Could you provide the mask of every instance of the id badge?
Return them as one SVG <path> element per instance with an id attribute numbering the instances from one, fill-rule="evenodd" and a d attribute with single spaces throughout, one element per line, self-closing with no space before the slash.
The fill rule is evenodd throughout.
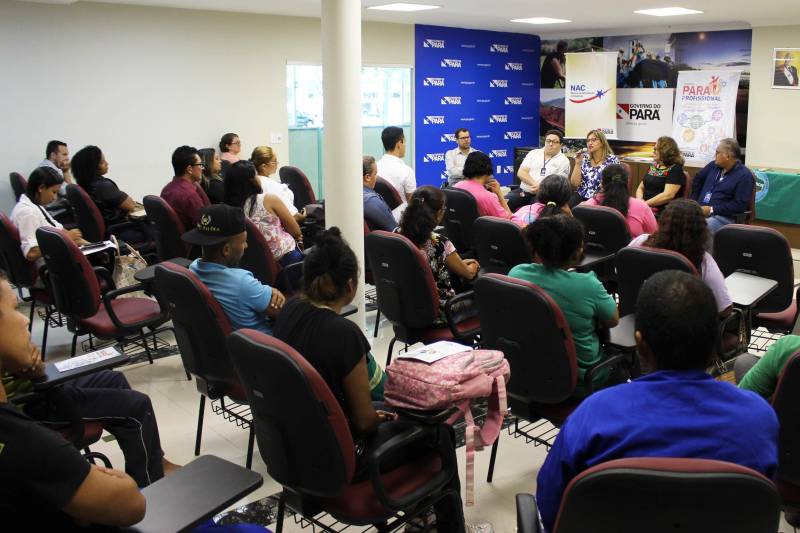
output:
<path id="1" fill-rule="evenodd" d="M 711 192 L 707 192 L 703 199 L 703 204 L 708 204 L 710 201 L 712 194 Z"/>
<path id="2" fill-rule="evenodd" d="M 546 175 L 546 169 L 544 165 L 541 169 L 540 174 L 540 176 L 545 177 Z"/>

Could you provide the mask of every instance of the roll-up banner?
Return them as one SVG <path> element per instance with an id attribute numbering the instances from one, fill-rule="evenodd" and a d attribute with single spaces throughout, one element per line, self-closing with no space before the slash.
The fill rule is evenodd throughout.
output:
<path id="1" fill-rule="evenodd" d="M 566 53 L 566 60 L 569 67 L 566 74 L 565 136 L 569 138 L 584 138 L 589 130 L 599 129 L 610 139 L 617 139 L 617 129 L 616 108 L 617 96 L 616 92 L 617 54 L 608 52 L 592 52 L 588 53 Z"/>

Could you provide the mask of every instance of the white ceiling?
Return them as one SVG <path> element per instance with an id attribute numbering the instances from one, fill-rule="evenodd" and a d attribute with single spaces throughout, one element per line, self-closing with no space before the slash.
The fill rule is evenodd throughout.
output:
<path id="1" fill-rule="evenodd" d="M 544 37 L 565 36 L 662 33 L 707 29 L 744 28 L 753 26 L 793 25 L 800 24 L 800 1 L 796 0 L 691 0 L 620 0 L 605 4 L 597 0 L 404 0 L 410 2 L 441 5 L 441 9 L 412 13 L 398 13 L 363 10 L 363 20 L 413 24 L 414 23 L 537 34 Z M 121 4 L 310 17 L 320 17 L 321 0 L 27 0 L 41 3 L 68 4 L 84 1 Z M 633 14 L 634 10 L 676 5 L 702 10 L 705 14 L 663 18 Z M 513 18 L 523 18 L 543 16 L 573 20 L 571 23 L 545 26 L 536 26 L 509 22 Z M 398 0 L 361 0 L 364 7 L 393 2 Z"/>

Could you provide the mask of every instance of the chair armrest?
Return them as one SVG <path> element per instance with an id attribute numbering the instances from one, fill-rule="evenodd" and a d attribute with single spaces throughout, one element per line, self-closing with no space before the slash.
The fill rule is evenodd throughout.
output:
<path id="1" fill-rule="evenodd" d="M 630 359 L 632 355 L 631 351 L 609 356 L 587 370 L 584 377 L 584 385 L 587 392 L 590 395 L 593 391 L 593 377 L 601 370 L 607 367 L 611 367 L 617 364 Z M 635 357 L 635 352 L 632 353 Z"/>
<path id="2" fill-rule="evenodd" d="M 538 515 L 538 511 L 536 501 L 534 496 L 529 493 L 516 494 L 517 529 L 517 533 L 542 533 L 542 531 Z"/>
<path id="3" fill-rule="evenodd" d="M 105 281 L 107 287 L 110 287 L 112 291 L 117 289 L 112 274 L 109 270 L 104 267 L 100 266 L 94 266 L 93 269 L 96 276 L 98 280 L 101 284 Z"/>
<path id="4" fill-rule="evenodd" d="M 740 224 L 745 224 L 752 213 L 752 211 L 748 210 L 741 213 L 735 214 L 733 218 L 734 218 L 735 223 Z"/>
<path id="5" fill-rule="evenodd" d="M 167 317 L 167 312 L 161 307 L 158 317 L 127 324 L 122 322 L 116 314 L 113 308 L 112 301 L 119 296 L 125 294 L 133 292 L 146 290 L 147 285 L 143 283 L 138 283 L 129 286 L 113 290 L 103 295 L 103 303 L 109 316 L 116 327 L 125 330 L 138 330 L 155 322 L 166 321 Z"/>
<path id="6" fill-rule="evenodd" d="M 276 276 L 278 279 L 275 280 L 276 288 L 285 294 L 287 297 L 295 293 L 300 290 L 300 286 L 296 287 L 291 286 L 290 281 L 292 279 L 301 279 L 301 276 L 294 276 L 290 273 L 298 269 L 302 274 L 303 262 L 299 261 L 280 268 L 282 269 L 278 272 L 285 272 L 284 276 Z M 277 280 L 282 278 L 281 286 L 277 286 Z"/>
<path id="7" fill-rule="evenodd" d="M 456 471 L 454 461 L 447 460 L 454 457 L 452 449 L 448 449 L 449 441 L 439 438 L 438 434 L 442 424 L 435 426 L 427 426 L 413 425 L 401 433 L 391 438 L 372 451 L 369 458 L 370 479 L 379 501 L 390 510 L 397 511 L 405 510 L 415 504 L 421 499 L 440 490 Z M 396 497 L 390 495 L 383 483 L 380 466 L 384 459 L 391 456 L 400 449 L 426 440 L 434 442 L 442 461 L 442 469 L 424 485 L 402 496 Z"/>
<path id="8" fill-rule="evenodd" d="M 475 327 L 467 330 L 458 330 L 457 325 L 476 316 L 478 312 L 475 302 L 475 298 L 474 291 L 469 291 L 455 295 L 445 303 L 445 313 L 449 327 L 455 338 L 464 341 L 471 341 L 476 335 L 480 333 L 480 326 Z"/>

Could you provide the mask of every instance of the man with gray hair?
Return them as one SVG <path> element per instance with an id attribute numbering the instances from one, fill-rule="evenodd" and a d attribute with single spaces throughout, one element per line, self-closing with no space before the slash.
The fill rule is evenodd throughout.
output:
<path id="1" fill-rule="evenodd" d="M 363 156 L 362 161 L 363 193 L 363 204 L 364 218 L 371 230 L 378 230 L 393 231 L 397 226 L 397 222 L 390 208 L 381 196 L 374 191 L 375 184 L 377 180 L 377 166 L 375 158 L 371 156 Z"/>
<path id="2" fill-rule="evenodd" d="M 741 150 L 737 141 L 731 138 L 727 138 L 720 141 L 717 147 L 714 160 L 701 169 L 694 178 L 692 183 L 691 198 L 700 204 L 707 219 L 708 226 L 712 235 L 723 226 L 734 222 L 736 215 L 744 213 L 747 209 L 751 200 L 755 184 L 753 175 L 747 167 L 740 162 Z"/>

